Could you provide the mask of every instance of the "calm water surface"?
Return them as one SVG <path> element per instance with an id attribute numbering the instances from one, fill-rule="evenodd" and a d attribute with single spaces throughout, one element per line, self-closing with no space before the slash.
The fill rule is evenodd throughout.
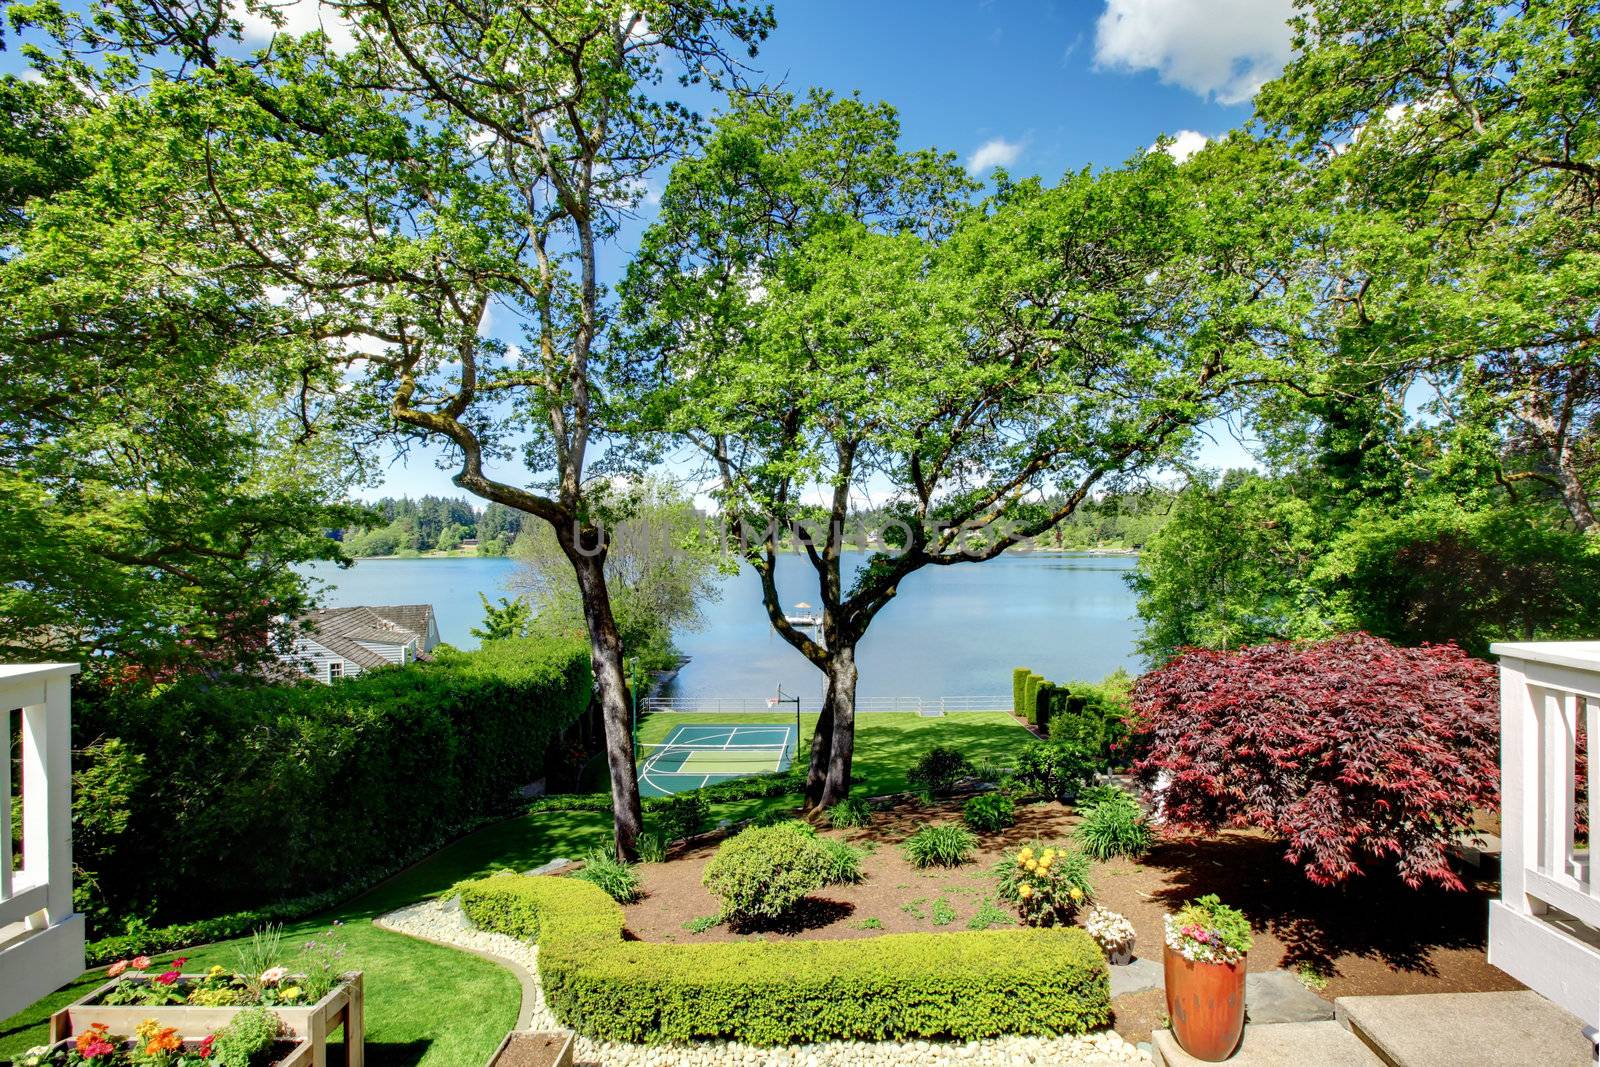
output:
<path id="1" fill-rule="evenodd" d="M 925 569 L 905 580 L 897 597 L 880 613 L 861 646 L 859 696 L 864 698 L 1008 695 L 1012 667 L 1026 665 L 1052 679 L 1099 678 L 1119 666 L 1136 671 L 1134 599 L 1122 578 L 1135 565 L 1133 557 L 1068 554 L 1009 555 L 984 563 Z M 770 630 L 759 598 L 759 580 L 747 569 L 723 581 L 721 600 L 704 606 L 705 628 L 678 635 L 678 644 L 691 659 L 667 695 L 760 699 L 780 685 L 812 706 L 821 689 L 819 672 Z M 510 559 L 457 559 L 363 560 L 347 570 L 318 566 L 313 575 L 327 583 L 327 605 L 427 602 L 435 606 L 442 639 L 463 648 L 478 644 L 467 632 L 481 621 L 480 590 L 491 599 L 508 594 L 505 582 L 518 565 Z M 779 561 L 779 583 L 786 605 L 817 601 L 811 569 L 804 560 L 788 554 Z M 858 566 L 863 557 L 854 553 L 846 562 Z"/>

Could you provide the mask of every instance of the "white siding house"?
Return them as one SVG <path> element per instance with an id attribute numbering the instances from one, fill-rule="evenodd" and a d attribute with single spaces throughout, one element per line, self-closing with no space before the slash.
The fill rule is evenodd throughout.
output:
<path id="1" fill-rule="evenodd" d="M 279 655 L 280 660 L 294 671 L 329 684 L 340 678 L 356 676 L 366 670 L 392 665 L 405 665 L 427 657 L 440 641 L 432 605 L 392 605 L 323 609 L 294 622 L 292 647 Z"/>

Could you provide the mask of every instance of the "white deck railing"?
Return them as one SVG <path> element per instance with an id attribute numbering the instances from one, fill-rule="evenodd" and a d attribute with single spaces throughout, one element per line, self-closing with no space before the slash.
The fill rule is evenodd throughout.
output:
<path id="1" fill-rule="evenodd" d="M 1491 650 L 1500 657 L 1502 750 L 1502 896 L 1490 909 L 1489 961 L 1577 1016 L 1591 1028 L 1600 1027 L 1600 865 L 1593 864 L 1589 838 L 1600 829 L 1600 795 L 1593 778 L 1600 769 L 1600 642 L 1497 643 Z M 1586 836 L 1576 834 L 1578 745 L 1587 761 Z"/>
<path id="2" fill-rule="evenodd" d="M 71 676 L 79 670 L 75 663 L 20 666 L 0 665 L 0 710 L 4 723 L 4 758 L 0 760 L 0 1019 L 7 1018 L 82 973 L 84 966 L 84 927 L 82 917 L 73 912 L 71 841 Z M 13 836 L 13 807 L 20 800 L 21 829 L 20 858 Z M 13 757 L 20 751 L 20 783 L 13 783 Z"/>

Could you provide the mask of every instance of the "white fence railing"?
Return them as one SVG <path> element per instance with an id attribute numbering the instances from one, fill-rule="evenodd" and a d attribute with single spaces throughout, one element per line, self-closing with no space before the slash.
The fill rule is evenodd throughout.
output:
<path id="1" fill-rule="evenodd" d="M 1005 695 L 858 698 L 854 705 L 857 714 L 890 713 L 908 713 L 937 716 L 952 712 L 975 711 L 1010 711 L 1013 697 Z M 744 697 L 658 697 L 648 697 L 641 709 L 649 712 L 714 713 L 736 714 L 763 711 L 792 711 L 794 705 L 786 698 L 783 703 L 769 708 L 766 696 Z M 816 712 L 820 704 L 818 696 L 808 699 L 802 697 L 801 712 Z"/>
<path id="2" fill-rule="evenodd" d="M 8 1017 L 79 975 L 84 969 L 84 925 L 72 906 L 71 814 L 71 677 L 79 669 L 74 663 L 21 666 L 0 665 L 0 713 L 4 722 L 4 758 L 0 760 L 0 1018 Z M 20 802 L 20 858 L 13 835 L 13 808 Z M 13 759 L 20 754 L 20 782 L 13 782 Z"/>
<path id="3" fill-rule="evenodd" d="M 1600 867 L 1592 862 L 1591 836 L 1600 828 L 1600 795 L 1593 778 L 1600 766 L 1600 642 L 1541 642 L 1493 645 L 1500 660 L 1502 751 L 1502 895 L 1491 908 L 1489 961 L 1574 1014 L 1591 1027 L 1600 1026 L 1600 925 Z M 1577 833 L 1579 753 L 1587 764 L 1586 835 Z"/>

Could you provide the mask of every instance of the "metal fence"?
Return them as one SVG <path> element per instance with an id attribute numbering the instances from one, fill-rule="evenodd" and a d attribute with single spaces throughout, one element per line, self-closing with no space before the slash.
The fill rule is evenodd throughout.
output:
<path id="1" fill-rule="evenodd" d="M 983 696 L 892 697 L 858 698 L 854 705 L 857 714 L 906 713 L 935 717 L 951 712 L 1011 710 L 1013 696 L 1006 694 Z M 642 710 L 649 712 L 695 713 L 721 713 L 730 714 L 787 710 L 789 703 L 768 707 L 767 697 L 667 697 L 653 696 L 645 700 Z M 801 704 L 801 711 L 817 711 L 820 699 Z"/>

